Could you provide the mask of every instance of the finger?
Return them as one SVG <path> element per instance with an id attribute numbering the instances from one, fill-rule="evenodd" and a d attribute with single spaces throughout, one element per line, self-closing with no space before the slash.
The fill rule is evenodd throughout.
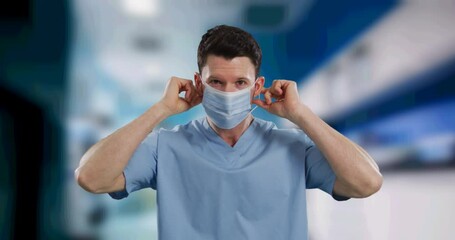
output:
<path id="1" fill-rule="evenodd" d="M 270 105 L 269 105 L 264 101 L 260 99 L 255 99 L 251 102 L 254 104 L 255 104 L 260 107 L 267 110 L 270 108 Z"/>
<path id="2" fill-rule="evenodd" d="M 197 105 L 201 103 L 202 101 L 202 96 L 197 93 L 193 96 L 191 103 L 191 105 L 192 107 Z"/>
<path id="3" fill-rule="evenodd" d="M 270 93 L 270 94 L 273 100 L 274 99 L 279 100 L 284 98 L 284 96 L 282 95 L 278 95 L 271 92 Z"/>
<path id="4" fill-rule="evenodd" d="M 278 101 L 284 99 L 284 96 L 282 95 L 278 95 L 273 93 L 269 90 L 270 91 L 266 91 L 263 95 L 264 95 L 264 98 L 267 104 L 271 104 L 273 101 L 273 99 L 276 99 Z"/>
<path id="5" fill-rule="evenodd" d="M 270 86 L 270 91 L 273 95 L 278 96 L 284 95 L 283 94 L 283 90 L 284 86 L 283 81 L 279 80 L 274 80 L 274 83 L 273 81 L 271 88 Z"/>
<path id="6" fill-rule="evenodd" d="M 185 93 L 185 98 L 184 96 L 185 100 L 191 100 L 192 91 L 191 90 L 187 90 Z"/>
<path id="7" fill-rule="evenodd" d="M 179 94 L 180 93 L 184 91 L 185 91 L 185 97 L 184 97 L 186 101 L 190 102 L 191 101 L 191 97 L 193 93 L 195 90 L 194 86 L 191 80 L 185 80 L 181 82 L 181 86 L 179 90 Z"/>
<path id="8" fill-rule="evenodd" d="M 186 81 L 188 82 L 183 83 L 182 88 L 185 92 L 185 98 L 182 100 L 185 100 L 190 106 L 188 107 L 192 107 L 199 104 L 201 101 L 202 103 L 202 97 L 199 93 L 191 80 Z"/>
<path id="9" fill-rule="evenodd" d="M 264 95 L 264 99 L 267 104 L 271 104 L 272 102 L 272 95 L 270 91 L 266 91 L 263 95 Z"/>

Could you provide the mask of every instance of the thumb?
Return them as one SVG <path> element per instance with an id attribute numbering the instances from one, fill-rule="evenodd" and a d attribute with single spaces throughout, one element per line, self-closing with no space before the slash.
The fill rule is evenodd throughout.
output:
<path id="1" fill-rule="evenodd" d="M 260 107 L 267 110 L 270 108 L 270 105 L 266 104 L 263 100 L 259 99 L 253 99 L 252 103 L 255 104 Z"/>

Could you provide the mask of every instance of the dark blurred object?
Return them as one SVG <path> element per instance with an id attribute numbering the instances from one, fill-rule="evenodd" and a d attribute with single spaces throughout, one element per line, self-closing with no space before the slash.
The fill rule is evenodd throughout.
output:
<path id="1" fill-rule="evenodd" d="M 3 239 L 37 239 L 37 232 L 34 231 L 37 225 L 39 208 L 40 178 L 40 170 L 44 160 L 44 126 L 49 124 L 48 120 L 44 118 L 42 110 L 36 105 L 5 89 L 0 88 L 0 109 L 1 123 L 0 127 L 2 148 L 1 160 L 6 169 L 2 169 L 2 174 L 1 183 L 2 189 L 6 189 L 7 198 L 1 204 L 3 209 L 7 210 L 6 215 L 2 217 L 4 222 L 1 237 Z M 24 227 L 31 228 L 25 231 Z"/>
<path id="2" fill-rule="evenodd" d="M 13 1 L 4 1 L 0 2 L 0 21 L 3 22 L 29 22 L 31 13 L 30 15 L 31 1 L 29 0 L 17 0 Z"/>
<path id="3" fill-rule="evenodd" d="M 1 170 L 0 185 L 1 189 L 0 206 L 0 239 L 65 239 L 65 222 L 62 216 L 63 169 L 64 133 L 61 128 L 64 111 L 69 31 L 69 13 L 66 1 L 50 0 L 42 0 L 28 1 L 21 0 L 17 1 L 2 1 L 0 5 L 0 139 L 1 146 L 0 151 Z"/>
<path id="4" fill-rule="evenodd" d="M 106 218 L 106 207 L 101 204 L 99 204 L 94 206 L 88 217 L 88 221 L 90 224 L 91 225 L 96 227 L 100 225 Z"/>

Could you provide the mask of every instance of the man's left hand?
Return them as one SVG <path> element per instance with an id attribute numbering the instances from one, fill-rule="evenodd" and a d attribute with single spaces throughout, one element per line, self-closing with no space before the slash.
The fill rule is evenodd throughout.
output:
<path id="1" fill-rule="evenodd" d="M 297 116 L 297 112 L 301 107 L 302 103 L 300 101 L 296 82 L 288 80 L 274 80 L 271 87 L 262 89 L 260 93 L 264 94 L 264 100 L 258 99 L 254 99 L 251 103 L 255 104 L 271 113 L 287 119 L 291 121 Z M 272 100 L 275 99 L 275 101 Z"/>

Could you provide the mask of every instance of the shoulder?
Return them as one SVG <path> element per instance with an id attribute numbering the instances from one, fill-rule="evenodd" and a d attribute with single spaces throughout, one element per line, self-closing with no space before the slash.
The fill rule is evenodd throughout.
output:
<path id="1" fill-rule="evenodd" d="M 164 126 L 158 127 L 151 132 L 147 136 L 141 144 L 148 147 L 152 147 L 162 145 L 166 145 L 173 144 L 171 145 L 179 144 L 183 144 L 190 141 L 196 137 L 199 137 L 201 133 L 201 129 L 202 125 L 200 119 L 196 119 L 185 124 L 177 125 L 171 128 L 167 128 Z"/>
<path id="2" fill-rule="evenodd" d="M 273 133 L 277 134 L 281 134 L 296 135 L 303 134 L 305 133 L 301 130 L 297 128 L 278 128 L 274 122 L 269 121 L 258 118 L 254 118 L 256 119 L 254 121 L 259 128 L 270 131 Z"/>
<path id="3" fill-rule="evenodd" d="M 254 127 L 257 129 L 268 132 L 274 129 L 276 129 L 276 127 L 275 123 L 255 117 L 253 123 Z"/>
<path id="4" fill-rule="evenodd" d="M 200 119 L 196 119 L 184 124 L 177 125 L 171 128 L 168 128 L 162 127 L 156 130 L 154 130 L 159 137 L 160 138 L 164 137 L 169 136 L 175 137 L 181 135 L 181 136 L 185 136 L 197 134 L 200 134 L 202 130 L 203 126 L 203 120 L 201 117 Z"/>
<path id="5" fill-rule="evenodd" d="M 312 142 L 310 138 L 306 135 L 304 131 L 298 128 L 281 128 L 277 127 L 275 123 L 268 121 L 260 119 L 255 119 L 257 122 L 260 128 L 266 131 L 269 138 L 269 141 L 280 141 L 283 143 L 296 142 L 294 141 L 304 142 L 307 144 L 312 144 Z"/>

